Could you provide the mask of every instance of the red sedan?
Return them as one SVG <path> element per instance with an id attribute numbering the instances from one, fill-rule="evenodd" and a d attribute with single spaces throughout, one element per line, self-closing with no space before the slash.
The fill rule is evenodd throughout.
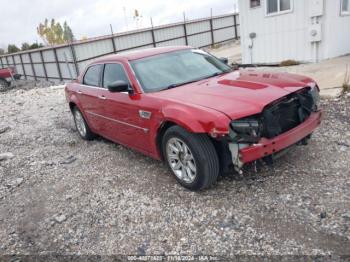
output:
<path id="1" fill-rule="evenodd" d="M 240 172 L 243 165 L 260 159 L 270 161 L 294 144 L 305 144 L 321 121 L 322 113 L 319 107 L 319 90 L 317 84 L 308 77 L 283 73 L 272 73 L 247 69 L 243 70 L 234 70 L 223 61 L 203 51 L 189 47 L 165 47 L 107 56 L 96 60 L 88 66 L 75 82 L 66 85 L 66 95 L 78 132 L 83 139 L 90 140 L 99 135 L 108 139 L 139 151 L 154 158 L 164 160 L 179 183 L 188 189 L 197 190 L 207 188 L 215 182 L 220 174 L 235 169 Z"/>
<path id="2" fill-rule="evenodd" d="M 6 88 L 10 86 L 12 80 L 17 80 L 21 78 L 21 76 L 19 73 L 18 75 L 15 67 L 10 67 L 8 68 L 0 69 L 0 91 L 6 90 Z"/>

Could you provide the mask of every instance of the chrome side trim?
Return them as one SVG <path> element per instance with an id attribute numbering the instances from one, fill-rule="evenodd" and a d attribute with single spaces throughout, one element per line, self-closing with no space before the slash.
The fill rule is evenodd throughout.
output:
<path id="1" fill-rule="evenodd" d="M 90 86 L 82 84 L 79 84 L 80 86 L 99 90 L 104 90 L 108 91 L 108 89 L 106 88 L 100 87 Z M 129 95 L 129 93 L 127 92 L 118 92 L 118 94 L 125 94 Z"/>
<path id="2" fill-rule="evenodd" d="M 114 119 L 100 115 L 89 111 L 86 112 L 89 114 L 95 116 L 100 117 L 104 119 L 108 120 L 121 124 L 131 127 L 142 130 L 146 133 L 148 133 L 149 129 L 138 126 L 125 122 Z"/>

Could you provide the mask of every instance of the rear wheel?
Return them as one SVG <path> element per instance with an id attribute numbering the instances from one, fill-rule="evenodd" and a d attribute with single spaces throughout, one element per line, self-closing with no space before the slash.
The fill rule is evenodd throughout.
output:
<path id="1" fill-rule="evenodd" d="M 76 107 L 74 107 L 72 111 L 76 127 L 81 137 L 86 140 L 91 140 L 95 138 L 96 136 L 90 129 L 80 110 Z"/>
<path id="2" fill-rule="evenodd" d="M 168 166 L 179 183 L 186 188 L 192 190 L 201 190 L 210 187 L 217 179 L 219 172 L 219 161 L 214 146 L 206 134 L 197 134 L 191 133 L 178 126 L 171 127 L 165 132 L 162 143 L 162 152 Z"/>
<path id="3" fill-rule="evenodd" d="M 0 91 L 6 91 L 9 86 L 9 83 L 3 79 L 0 79 Z"/>

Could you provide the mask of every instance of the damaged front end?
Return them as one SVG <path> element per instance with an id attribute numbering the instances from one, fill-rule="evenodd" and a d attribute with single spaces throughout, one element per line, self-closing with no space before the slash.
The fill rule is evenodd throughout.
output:
<path id="1" fill-rule="evenodd" d="M 231 157 L 232 163 L 236 171 L 241 172 L 243 165 L 261 158 L 271 161 L 271 157 L 275 155 L 282 155 L 282 151 L 297 143 L 302 142 L 304 145 L 310 137 L 312 132 L 320 122 L 321 114 L 319 111 L 319 91 L 317 86 L 305 88 L 289 95 L 266 106 L 261 113 L 241 119 L 231 121 L 227 143 Z M 319 116 L 315 117 L 312 127 L 307 123 L 307 127 L 302 128 L 302 124 L 306 122 L 314 112 L 319 112 Z M 294 129 L 298 129 L 298 134 L 291 133 Z M 249 156 L 249 153 L 254 154 L 254 156 Z M 283 139 L 280 143 L 278 139 Z M 245 151 L 245 155 L 241 154 Z"/>

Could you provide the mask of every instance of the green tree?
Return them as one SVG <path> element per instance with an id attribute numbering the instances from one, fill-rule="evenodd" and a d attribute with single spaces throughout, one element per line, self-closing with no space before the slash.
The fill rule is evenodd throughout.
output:
<path id="1" fill-rule="evenodd" d="M 30 45 L 29 44 L 25 42 L 26 43 L 22 43 L 21 51 L 22 49 L 22 51 L 29 50 L 30 49 Z"/>
<path id="2" fill-rule="evenodd" d="M 71 29 L 68 25 L 66 21 L 65 21 L 63 25 L 63 35 L 64 33 L 63 37 L 65 41 L 71 42 L 75 40 L 73 33 Z"/>
<path id="3" fill-rule="evenodd" d="M 39 43 L 33 43 L 32 46 L 31 44 L 29 49 L 36 49 L 44 47 L 45 46 L 41 43 L 37 44 Z"/>
<path id="4" fill-rule="evenodd" d="M 20 50 L 17 46 L 13 44 L 9 44 L 8 47 L 8 53 L 14 53 L 20 51 Z"/>
<path id="5" fill-rule="evenodd" d="M 1 55 L 5 54 L 5 50 L 2 48 L 0 48 L 0 55 Z"/>
<path id="6" fill-rule="evenodd" d="M 40 48 L 44 47 L 42 43 L 34 43 L 30 45 L 31 44 L 24 42 L 26 43 L 22 43 L 22 45 L 21 50 L 24 51 L 34 49 Z"/>
<path id="7" fill-rule="evenodd" d="M 45 19 L 44 23 L 40 23 L 38 27 L 37 28 L 37 32 L 39 35 L 43 40 L 45 44 L 53 45 L 58 44 L 62 44 L 67 43 L 74 40 L 74 36 L 72 31 L 66 21 L 64 22 L 63 27 L 62 27 L 60 23 L 55 21 L 54 19 L 51 19 L 51 22 L 49 23 L 48 19 Z"/>

